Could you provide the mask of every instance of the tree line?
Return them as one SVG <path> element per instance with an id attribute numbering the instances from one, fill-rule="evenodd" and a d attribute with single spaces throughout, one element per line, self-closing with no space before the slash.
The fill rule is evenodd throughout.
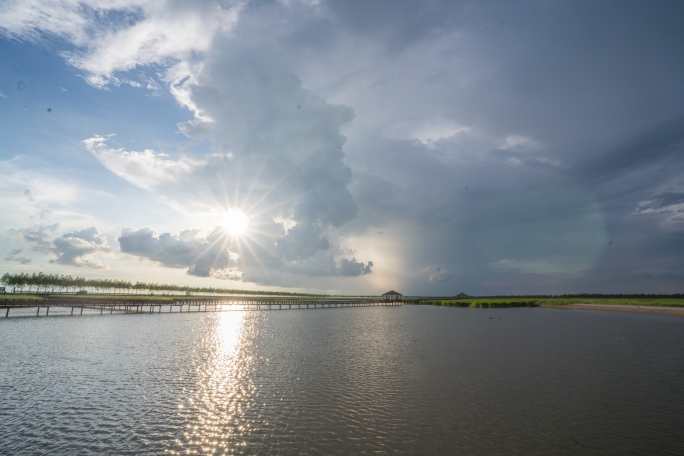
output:
<path id="1" fill-rule="evenodd" d="M 195 293 L 218 294 L 282 295 L 301 296 L 320 296 L 314 294 L 285 292 L 259 291 L 221 288 L 213 287 L 196 287 L 140 281 L 133 282 L 117 279 L 87 279 L 82 277 L 60 274 L 48 274 L 40 272 L 38 273 L 5 273 L 0 279 L 6 288 L 11 287 L 14 293 L 28 292 L 33 293 L 72 293 L 83 292 L 148 294 L 160 293 L 165 294 L 179 293 L 188 294 Z"/>

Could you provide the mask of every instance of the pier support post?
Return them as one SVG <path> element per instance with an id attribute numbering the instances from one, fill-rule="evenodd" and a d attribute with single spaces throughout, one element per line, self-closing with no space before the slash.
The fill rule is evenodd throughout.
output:
<path id="1" fill-rule="evenodd" d="M 36 317 L 40 316 L 39 315 L 40 306 L 37 306 Z"/>
<path id="2" fill-rule="evenodd" d="M 84 309 L 82 305 L 80 308 L 80 314 L 82 317 L 83 313 L 83 311 Z"/>
<path id="3" fill-rule="evenodd" d="M 5 314 L 5 318 L 8 318 L 10 310 L 9 306 L 8 308 L 7 306 Z"/>

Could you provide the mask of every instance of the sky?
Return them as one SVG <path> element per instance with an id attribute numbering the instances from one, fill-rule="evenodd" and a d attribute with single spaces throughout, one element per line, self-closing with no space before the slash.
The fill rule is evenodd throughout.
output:
<path id="1" fill-rule="evenodd" d="M 684 6 L 678 1 L 335 1 L 0 0 L 0 268 L 4 272 L 42 272 L 231 288 L 376 293 L 392 289 L 411 295 L 684 292 Z"/>

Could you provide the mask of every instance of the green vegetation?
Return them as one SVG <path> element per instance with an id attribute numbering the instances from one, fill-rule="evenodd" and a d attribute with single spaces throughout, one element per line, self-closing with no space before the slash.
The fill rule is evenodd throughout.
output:
<path id="1" fill-rule="evenodd" d="M 537 296 L 527 297 L 523 296 L 509 297 L 485 297 L 448 299 L 450 298 L 424 299 L 419 299 L 416 304 L 463 307 L 480 308 L 515 307 L 529 307 L 542 306 L 546 307 L 561 306 L 576 304 L 615 305 L 650 306 L 677 307 L 684 307 L 684 296 L 679 295 L 665 296 L 603 296 L 593 295 L 591 296 Z"/>
<path id="2" fill-rule="evenodd" d="M 558 306 L 574 304 L 618 305 L 652 306 L 675 307 L 684 307 L 684 297 L 680 296 L 674 296 L 670 297 L 621 297 L 617 298 L 613 297 L 576 298 L 563 297 L 547 298 L 542 300 L 541 304 L 547 306 Z"/>
<path id="3" fill-rule="evenodd" d="M 107 293 L 146 294 L 161 293 L 167 295 L 173 295 L 197 293 L 210 294 L 234 294 L 284 296 L 321 296 L 321 295 L 302 293 L 246 290 L 209 287 L 195 287 L 167 284 L 162 284 L 146 282 L 132 282 L 115 279 L 87 279 L 80 277 L 74 277 L 70 275 L 46 274 L 41 272 L 29 274 L 24 273 L 14 274 L 6 273 L 0 278 L 0 282 L 11 289 L 13 293 L 74 293 L 87 291 L 98 293 Z"/>
<path id="4" fill-rule="evenodd" d="M 420 300 L 418 304 L 425 304 L 441 306 L 459 307 L 470 308 L 502 308 L 525 307 L 535 307 L 540 305 L 537 301 L 523 298 L 495 299 L 483 299 L 470 298 L 466 299 L 456 299 Z"/>
<path id="5" fill-rule="evenodd" d="M 203 297 L 163 295 L 145 295 L 107 294 L 50 294 L 48 299 L 64 299 L 76 301 L 86 300 L 89 301 L 129 301 L 157 303 L 161 303 L 172 302 L 180 298 L 185 300 L 192 299 L 200 299 Z"/>
<path id="6" fill-rule="evenodd" d="M 14 294 L 0 294 L 0 303 L 4 301 L 42 301 L 43 299 L 42 297 L 34 295 Z"/>

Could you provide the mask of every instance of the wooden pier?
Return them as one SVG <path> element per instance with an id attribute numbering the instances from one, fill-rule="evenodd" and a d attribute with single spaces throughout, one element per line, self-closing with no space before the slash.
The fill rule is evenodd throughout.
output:
<path id="1" fill-rule="evenodd" d="M 16 317 L 69 316 L 127 314 L 177 313 L 196 312 L 214 312 L 244 310 L 305 310 L 342 308 L 398 306 L 403 304 L 402 300 L 388 300 L 381 298 L 290 297 L 256 296 L 206 297 L 194 297 L 156 300 L 152 299 L 118 298 L 109 299 L 101 297 L 85 298 L 78 298 L 55 296 L 48 296 L 38 300 L 16 300 L 6 299 L 0 302 L 0 316 L 7 318 Z"/>

